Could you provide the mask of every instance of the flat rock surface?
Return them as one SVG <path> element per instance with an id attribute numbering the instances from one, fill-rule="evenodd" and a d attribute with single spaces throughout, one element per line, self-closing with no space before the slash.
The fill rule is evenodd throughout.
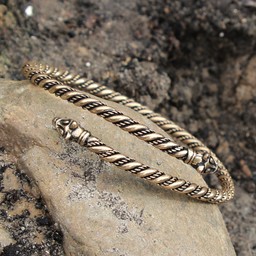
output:
<path id="1" fill-rule="evenodd" d="M 150 184 L 101 161 L 96 155 L 81 148 L 77 145 L 59 138 L 57 133 L 51 127 L 52 117 L 59 116 L 74 118 L 107 144 L 136 159 L 162 171 L 185 178 L 204 185 L 202 178 L 192 168 L 137 139 L 98 117 L 90 113 L 53 96 L 48 93 L 25 82 L 1 81 L 0 89 L 1 100 L 0 107 L 0 142 L 13 154 L 18 163 L 35 182 L 44 200 L 53 219 L 59 224 L 64 236 L 64 247 L 67 255 L 142 255 L 176 255 L 236 255 L 233 248 L 220 212 L 217 206 L 197 201 L 171 191 L 167 191 Z M 163 133 L 158 127 L 131 110 L 113 103 L 108 103 L 128 115 L 139 121 L 144 123 L 156 131 Z"/>

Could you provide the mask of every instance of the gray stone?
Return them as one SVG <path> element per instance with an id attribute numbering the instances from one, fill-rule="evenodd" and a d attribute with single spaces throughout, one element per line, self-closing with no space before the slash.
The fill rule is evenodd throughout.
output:
<path id="1" fill-rule="evenodd" d="M 235 254 L 218 206 L 200 202 L 174 192 L 162 189 L 101 161 L 95 154 L 91 153 L 75 144 L 61 139 L 51 126 L 51 120 L 56 116 L 74 118 L 106 144 L 140 161 L 167 173 L 184 178 L 202 185 L 205 184 L 201 176 L 192 168 L 128 134 L 100 118 L 84 110 L 55 97 L 47 92 L 26 82 L 2 81 L 0 88 L 0 144 L 8 148 L 17 159 L 18 163 L 36 182 L 54 220 L 59 223 L 64 234 L 64 246 L 67 255 L 124 255 L 128 256 L 139 255 L 203 255 L 227 255 L 231 256 Z M 167 135 L 154 124 L 127 108 L 108 102 L 112 106 L 148 126 L 158 132 Z"/>
<path id="2" fill-rule="evenodd" d="M 9 245 L 13 243 L 15 243 L 15 241 L 11 238 L 9 233 L 5 230 L 5 228 L 0 225 L 0 253 L 1 253 L 4 247 Z"/>

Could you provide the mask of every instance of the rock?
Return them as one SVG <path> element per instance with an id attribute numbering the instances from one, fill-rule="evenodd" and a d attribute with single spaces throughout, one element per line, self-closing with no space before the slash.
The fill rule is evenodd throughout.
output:
<path id="1" fill-rule="evenodd" d="M 254 99 L 256 96 L 256 77 L 255 73 L 256 63 L 256 56 L 254 56 L 249 59 L 249 60 L 243 76 L 236 89 L 236 97 L 239 102 L 247 102 Z"/>
<path id="2" fill-rule="evenodd" d="M 90 113 L 53 96 L 39 88 L 34 87 L 27 82 L 18 82 L 2 80 L 0 90 L 0 145 L 4 146 L 16 157 L 19 164 L 36 183 L 45 201 L 54 220 L 59 223 L 64 235 L 64 246 L 66 255 L 142 255 L 164 255 L 236 255 L 233 248 L 221 215 L 217 206 L 200 202 L 174 192 L 164 190 L 103 162 L 95 155 L 73 143 L 64 141 L 51 127 L 51 120 L 56 116 L 74 118 L 108 145 L 140 161 L 167 173 L 179 176 L 202 185 L 205 183 L 200 175 L 192 168 L 128 134 L 102 119 Z M 157 126 L 133 111 L 124 107 L 108 102 L 112 106 L 139 121 L 144 123 L 154 130 L 164 134 Z"/>
<path id="3" fill-rule="evenodd" d="M 52 221 L 51 217 L 47 212 L 46 206 L 44 204 L 37 186 L 31 184 L 34 182 L 21 170 L 17 169 L 15 165 L 10 163 L 15 161 L 14 157 L 10 158 L 10 156 L 7 152 L 0 150 L 0 254 L 4 256 L 11 255 L 20 255 L 25 256 L 38 255 L 39 250 L 41 255 L 47 256 L 48 255 L 60 256 L 64 255 L 62 243 L 60 240 L 62 237 L 62 233 L 58 225 Z"/>
<path id="4" fill-rule="evenodd" d="M 15 27 L 16 23 L 15 17 L 12 12 L 8 11 L 8 9 L 5 5 L 1 4 L 0 5 L 0 30 L 3 27 L 11 29 Z"/>
<path id="5" fill-rule="evenodd" d="M 8 232 L 0 225 L 0 253 L 2 252 L 4 247 L 9 245 L 13 243 L 14 243 L 14 241 L 10 236 Z"/>

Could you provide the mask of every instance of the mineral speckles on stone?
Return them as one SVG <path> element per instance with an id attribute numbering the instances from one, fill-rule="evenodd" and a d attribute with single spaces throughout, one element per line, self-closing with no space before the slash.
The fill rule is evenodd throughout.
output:
<path id="1" fill-rule="evenodd" d="M 141 225 L 143 221 L 143 209 L 139 210 L 131 206 L 130 208 L 123 200 L 122 200 L 120 196 L 114 195 L 111 193 L 106 192 L 102 192 L 98 197 L 99 201 L 98 206 L 111 209 L 112 212 L 115 217 L 120 220 L 134 221 L 137 225 Z"/>
<path id="2" fill-rule="evenodd" d="M 55 226 L 47 212 L 47 209 L 42 201 L 38 192 L 34 187 L 27 175 L 13 164 L 7 162 L 13 160 L 8 158 L 5 151 L 1 151 L 0 154 L 0 180 L 0 249 L 1 256 L 10 255 L 30 256 L 49 255 L 63 256 L 62 245 L 61 233 L 58 226 Z"/>

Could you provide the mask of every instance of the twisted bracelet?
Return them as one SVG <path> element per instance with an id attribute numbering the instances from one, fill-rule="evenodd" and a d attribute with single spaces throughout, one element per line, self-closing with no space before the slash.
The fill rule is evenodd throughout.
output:
<path id="1" fill-rule="evenodd" d="M 98 139 L 94 137 L 74 120 L 59 118 L 55 118 L 53 123 L 58 132 L 65 138 L 73 140 L 86 147 L 100 156 L 103 160 L 111 163 L 142 178 L 159 185 L 164 188 L 173 190 L 187 195 L 194 198 L 212 203 L 220 203 L 232 199 L 234 195 L 234 187 L 232 179 L 227 170 L 217 157 L 204 144 L 189 133 L 171 121 L 154 112 L 148 108 L 123 95 L 95 82 L 55 67 L 30 62 L 25 64 L 22 71 L 26 78 L 30 80 L 34 85 L 41 87 L 53 94 L 77 106 L 87 110 L 103 118 L 107 121 L 111 123 L 164 152 L 190 165 L 201 174 L 213 173 L 217 176 L 223 189 L 214 189 L 198 185 L 166 174 L 130 158 L 107 146 Z M 144 125 L 138 122 L 100 101 L 91 97 L 87 92 L 98 97 L 121 104 L 134 110 L 146 117 L 156 124 L 171 136 L 167 138 Z M 178 142 L 187 146 L 178 145 Z"/>

